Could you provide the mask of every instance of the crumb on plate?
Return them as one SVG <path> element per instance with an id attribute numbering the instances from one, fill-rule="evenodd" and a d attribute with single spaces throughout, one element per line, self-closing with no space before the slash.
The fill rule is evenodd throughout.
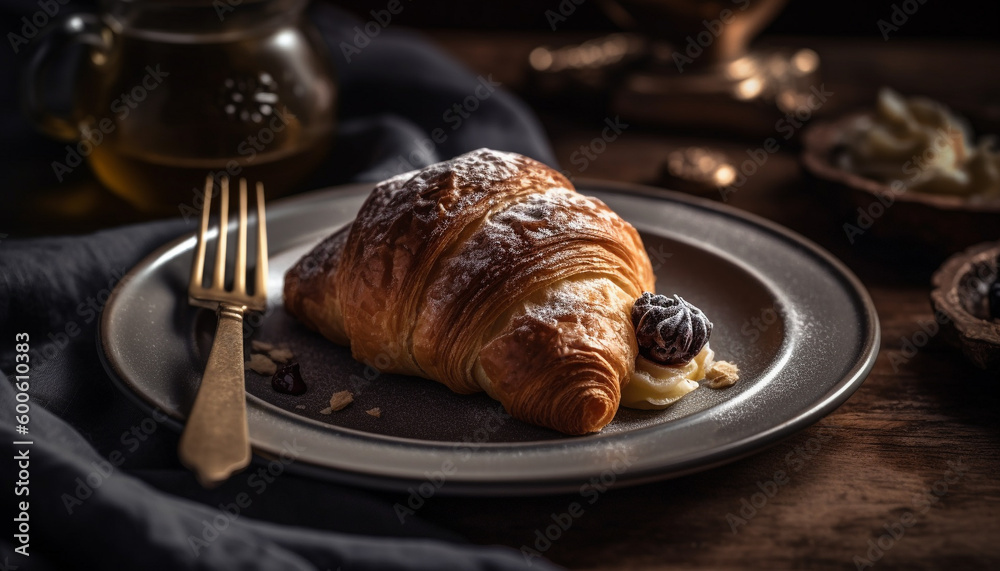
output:
<path id="1" fill-rule="evenodd" d="M 276 349 L 275 345 L 271 344 L 271 343 L 259 340 L 251 340 L 251 347 L 253 351 L 262 352 L 268 352 Z"/>
<path id="2" fill-rule="evenodd" d="M 365 411 L 365 412 L 371 416 L 378 418 L 381 416 L 381 412 L 380 408 L 376 407 Z"/>
<path id="3" fill-rule="evenodd" d="M 268 357 L 272 360 L 279 363 L 288 363 L 295 357 L 291 350 L 281 347 L 283 348 L 276 348 L 268 351 Z"/>
<path id="4" fill-rule="evenodd" d="M 333 394 L 330 399 L 330 409 L 333 411 L 338 411 L 344 408 L 354 401 L 353 395 L 350 391 L 344 390 Z"/>
<path id="5" fill-rule="evenodd" d="M 731 386 L 739 380 L 739 373 L 738 368 L 735 364 L 725 361 L 716 361 L 708 371 L 706 375 L 706 385 L 710 388 L 715 389 L 719 389 Z"/>
<path id="6" fill-rule="evenodd" d="M 333 414 L 331 413 L 333 412 L 332 409 L 330 407 L 326 407 L 320 411 L 320 414 L 327 415 Z"/>
<path id="7" fill-rule="evenodd" d="M 270 359 L 266 356 L 259 354 L 253 354 L 248 362 L 244 366 L 260 374 L 268 376 L 274 375 L 277 370 L 277 365 Z"/>

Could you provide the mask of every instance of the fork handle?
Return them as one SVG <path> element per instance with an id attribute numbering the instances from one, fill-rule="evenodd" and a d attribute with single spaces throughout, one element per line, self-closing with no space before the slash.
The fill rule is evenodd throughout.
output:
<path id="1" fill-rule="evenodd" d="M 251 458 L 246 411 L 245 380 L 243 350 L 243 306 L 221 303 L 219 307 L 217 331 L 198 392 L 179 444 L 179 456 L 182 463 L 195 472 L 200 483 L 206 487 L 212 487 L 224 481 L 233 473 L 247 466 Z"/>

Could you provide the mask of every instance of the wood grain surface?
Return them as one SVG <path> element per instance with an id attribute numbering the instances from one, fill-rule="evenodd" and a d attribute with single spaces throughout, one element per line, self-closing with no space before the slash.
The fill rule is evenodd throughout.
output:
<path id="1" fill-rule="evenodd" d="M 420 514 L 463 533 L 473 542 L 533 548 L 555 563 L 578 569 L 1000 569 L 1000 424 L 997 380 L 973 368 L 933 333 L 929 278 L 938 261 L 862 238 L 850 245 L 842 226 L 847 221 L 813 193 L 797 162 L 798 149 L 790 145 L 771 158 L 730 200 L 730 204 L 770 218 L 803 234 L 833 252 L 859 276 L 872 295 L 881 321 L 882 345 L 873 372 L 848 402 L 817 424 L 755 456 L 702 473 L 663 482 L 606 491 L 597 497 L 573 495 L 517 499 L 434 498 Z M 978 66 L 1000 58 L 998 46 L 825 39 L 820 43 L 791 39 L 770 43 L 814 47 L 821 55 L 826 86 L 838 95 L 830 113 L 865 105 L 881 83 L 979 109 L 985 117 L 995 113 L 1000 80 L 975 71 Z M 736 158 L 759 142 L 682 134 L 635 124 L 578 175 L 655 185 L 667 151 L 686 144 L 711 144 Z M 450 33 L 435 36 L 442 46 L 480 73 L 489 73 L 516 91 L 525 86 L 524 58 L 534 45 L 553 42 L 553 36 L 472 36 Z M 596 104 L 591 112 L 547 110 L 545 101 L 536 103 L 562 165 L 569 165 L 572 152 L 598 135 L 608 110 Z M 537 537 L 578 502 L 582 513 L 548 545 Z"/>

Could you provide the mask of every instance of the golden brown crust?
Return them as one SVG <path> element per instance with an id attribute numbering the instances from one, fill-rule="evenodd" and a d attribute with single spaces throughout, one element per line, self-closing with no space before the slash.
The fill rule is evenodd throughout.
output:
<path id="1" fill-rule="evenodd" d="M 521 303 L 499 333 L 490 338 L 478 354 L 484 374 L 492 380 L 491 395 L 503 402 L 512 416 L 536 424 L 552 427 L 569 434 L 583 434 L 599 430 L 613 418 L 620 400 L 621 390 L 630 377 L 637 353 L 637 347 L 630 323 L 620 317 L 627 314 L 634 298 L 609 279 L 583 273 L 534 293 Z"/>
<path id="2" fill-rule="evenodd" d="M 463 394 L 485 390 L 517 418 L 575 435 L 598 430 L 610 421 L 617 409 L 621 387 L 633 368 L 636 349 L 627 308 L 644 290 L 653 290 L 653 273 L 637 232 L 598 200 L 579 195 L 561 174 L 531 159 L 512 154 L 481 150 L 381 183 L 365 203 L 350 230 L 325 240 L 286 275 L 285 304 L 290 313 L 336 342 L 349 343 L 354 357 L 382 370 L 432 378 Z"/>
<path id="3" fill-rule="evenodd" d="M 352 225 L 347 225 L 324 240 L 298 262 L 286 273 L 284 287 L 284 298 L 286 309 L 309 328 L 320 332 L 330 339 L 341 344 L 348 344 L 349 340 L 343 330 L 340 314 L 340 301 L 335 292 L 334 278 L 339 267 L 342 253 Z"/>

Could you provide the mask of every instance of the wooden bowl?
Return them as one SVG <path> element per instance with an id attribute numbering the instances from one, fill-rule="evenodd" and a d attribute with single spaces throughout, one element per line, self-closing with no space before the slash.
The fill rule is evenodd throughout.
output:
<path id="1" fill-rule="evenodd" d="M 1000 253 L 1000 241 L 976 245 L 947 259 L 932 278 L 931 302 L 945 339 L 961 350 L 964 355 L 978 367 L 1000 375 L 1000 319 L 991 319 L 988 301 L 989 286 L 998 280 L 997 258 Z"/>
<path id="2" fill-rule="evenodd" d="M 835 121 L 813 124 L 803 134 L 802 164 L 818 190 L 829 195 L 838 208 L 846 238 L 853 244 L 867 235 L 896 243 L 905 248 L 921 248 L 928 256 L 939 260 L 950 254 L 984 241 L 1000 238 L 1000 200 L 978 202 L 961 197 L 931 194 L 890 188 L 887 184 L 860 176 L 836 166 L 835 161 L 843 135 L 852 123 L 865 114 L 853 114 Z"/>

